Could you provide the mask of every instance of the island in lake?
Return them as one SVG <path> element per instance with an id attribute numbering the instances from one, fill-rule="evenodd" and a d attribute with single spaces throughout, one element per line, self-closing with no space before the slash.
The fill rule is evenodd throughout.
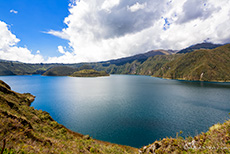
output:
<path id="1" fill-rule="evenodd" d="M 71 75 L 69 76 L 74 77 L 98 77 L 105 76 L 109 76 L 109 74 L 104 71 L 97 71 L 93 69 L 85 69 L 83 70 L 77 71 L 75 72 Z"/>

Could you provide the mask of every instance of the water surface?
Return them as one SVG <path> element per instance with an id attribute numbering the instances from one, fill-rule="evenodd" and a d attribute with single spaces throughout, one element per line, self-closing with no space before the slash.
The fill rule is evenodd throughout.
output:
<path id="1" fill-rule="evenodd" d="M 41 109 L 50 113 L 55 120 L 72 130 L 84 134 L 88 134 L 94 138 L 115 143 L 133 146 L 138 148 L 168 136 L 175 137 L 177 132 L 182 130 L 184 136 L 194 136 L 201 132 L 207 131 L 209 127 L 218 122 L 224 122 L 228 117 L 230 110 L 230 83 L 191 82 L 160 79 L 147 76 L 121 75 L 112 75 L 109 77 L 87 78 L 67 77 L 51 77 L 36 75 L 32 76 L 1 76 L 0 79 L 6 82 L 17 92 L 29 92 L 36 96 L 36 100 L 31 104 L 37 109 Z"/>

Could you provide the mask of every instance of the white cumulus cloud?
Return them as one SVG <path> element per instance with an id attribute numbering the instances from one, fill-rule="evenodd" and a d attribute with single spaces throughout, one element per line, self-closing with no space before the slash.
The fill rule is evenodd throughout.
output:
<path id="1" fill-rule="evenodd" d="M 32 54 L 31 51 L 24 47 L 18 47 L 17 44 L 20 40 L 13 34 L 10 32 L 5 22 L 0 21 L 0 59 L 18 61 L 30 63 L 39 63 L 44 61 L 43 57 L 38 53 L 36 54 Z"/>
<path id="2" fill-rule="evenodd" d="M 208 40 L 214 43 L 230 43 L 230 0 L 224 0 L 219 1 L 211 0 L 183 0 L 179 1 L 159 0 L 134 0 L 130 1 L 124 0 L 115 1 L 105 0 L 89 0 L 87 1 L 75 1 L 69 9 L 70 15 L 63 20 L 67 27 L 59 31 L 50 30 L 48 33 L 64 39 L 68 40 L 72 51 L 66 51 L 61 57 L 50 57 L 47 61 L 70 62 L 79 62 L 100 61 L 123 57 L 145 52 L 152 49 L 179 49 L 184 48 L 193 44 L 203 42 L 204 40 Z"/>

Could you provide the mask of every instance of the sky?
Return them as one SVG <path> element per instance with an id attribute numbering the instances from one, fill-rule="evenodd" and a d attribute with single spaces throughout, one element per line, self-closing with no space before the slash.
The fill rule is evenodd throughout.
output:
<path id="1" fill-rule="evenodd" d="M 209 42 L 220 44 L 230 43 L 230 0 L 131 0 L 19 0 L 0 0 L 0 59 L 18 61 L 29 63 L 66 63 L 93 62 L 102 61 L 124 57 L 146 52 L 150 50 L 163 49 L 180 50 L 196 43 Z"/>

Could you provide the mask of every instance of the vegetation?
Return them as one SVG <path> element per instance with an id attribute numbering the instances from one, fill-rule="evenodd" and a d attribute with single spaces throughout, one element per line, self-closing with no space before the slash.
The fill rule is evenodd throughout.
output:
<path id="1" fill-rule="evenodd" d="M 153 50 L 146 52 L 146 53 L 134 55 L 135 56 L 126 57 L 113 60 L 110 60 L 102 63 L 116 64 L 114 65 L 118 66 L 123 65 L 128 63 L 132 63 L 134 61 L 144 62 L 146 60 L 150 57 L 152 57 L 158 55 L 170 55 L 176 52 L 172 50 Z"/>
<path id="2" fill-rule="evenodd" d="M 127 146 L 118 145 L 92 139 L 91 137 L 87 135 L 85 136 L 81 134 L 73 132 L 62 125 L 58 124 L 46 111 L 37 110 L 30 106 L 35 97 L 30 94 L 22 94 L 14 92 L 10 88 L 7 84 L 0 80 L 0 144 L 0 152 L 7 154 L 18 153 L 22 154 L 27 153 L 64 153 L 100 153 L 104 154 L 111 153 L 138 153 L 138 149 Z"/>
<path id="3" fill-rule="evenodd" d="M 123 65 L 125 65 L 134 61 L 143 62 L 148 58 L 157 55 L 169 55 L 173 53 L 174 53 L 174 51 L 168 50 L 153 50 L 143 54 L 139 54 L 129 57 L 122 58 L 114 60 L 106 61 L 107 62 L 89 63 L 68 64 L 46 64 L 40 63 L 42 64 L 28 64 L 19 62 L 0 60 L 0 75 L 24 75 L 37 74 L 41 74 L 49 76 L 67 76 L 72 74 L 73 72 L 85 69 L 94 69 L 98 71 L 105 71 L 110 74 L 113 73 L 119 73 L 115 71 L 117 67 L 121 72 L 125 72 L 121 70 L 123 67 Z"/>
<path id="4" fill-rule="evenodd" d="M 41 75 L 50 76 L 69 76 L 75 72 L 76 70 L 77 72 L 77 68 L 75 68 L 67 66 L 56 66 L 54 67 L 53 67 L 49 69 L 44 73 Z"/>
<path id="5" fill-rule="evenodd" d="M 104 71 L 97 71 L 93 69 L 85 69 L 78 71 L 75 72 L 70 76 L 75 77 L 96 77 L 105 76 L 109 76 L 109 74 L 108 74 Z"/>
<path id="6" fill-rule="evenodd" d="M 178 134 L 176 138 L 165 138 L 159 141 L 156 141 L 152 144 L 143 147 L 139 150 L 128 146 L 124 146 L 96 140 L 91 138 L 89 135 L 83 135 L 72 131 L 66 128 L 62 125 L 53 120 L 51 116 L 46 111 L 37 110 L 30 106 L 35 97 L 29 93 L 23 94 L 17 93 L 11 90 L 7 84 L 0 80 L 0 150 L 3 154 L 24 153 L 96 153 L 100 153 L 104 154 L 111 153 L 176 153 L 230 153 L 230 120 L 229 120 L 222 124 L 217 124 L 211 127 L 208 132 L 200 134 L 194 137 L 181 138 Z"/>
<path id="7" fill-rule="evenodd" d="M 217 124 L 209 128 L 209 131 L 205 133 L 202 133 L 194 137 L 189 137 L 185 138 L 185 139 L 177 135 L 177 138 L 165 138 L 159 141 L 155 141 L 154 143 L 149 145 L 142 148 L 141 149 L 142 153 L 147 153 L 145 154 L 154 153 L 179 153 L 184 154 L 189 153 L 208 153 L 206 154 L 213 153 L 230 153 L 230 120 L 229 120 L 222 124 Z"/>
<path id="8" fill-rule="evenodd" d="M 203 49 L 197 50 L 193 52 L 185 54 L 170 62 L 169 62 L 162 66 L 163 67 L 153 74 L 153 76 L 174 79 L 190 80 L 209 81 L 218 81 L 225 82 L 230 81 L 230 44 L 229 44 L 213 49 Z"/>
<path id="9" fill-rule="evenodd" d="M 0 61 L 0 75 L 23 75 L 36 74 L 40 74 L 42 73 L 47 69 L 53 65 L 49 64 L 29 64 L 17 62 L 9 61 Z"/>
<path id="10" fill-rule="evenodd" d="M 172 55 L 173 51 L 158 50 L 151 51 L 144 54 L 139 54 L 134 56 L 112 60 L 104 62 L 90 63 L 68 64 L 28 64 L 16 62 L 4 61 L 0 61 L 0 75 L 15 75 L 38 74 L 57 76 L 99 76 L 107 74 L 128 74 L 149 75 L 157 77 L 173 79 L 189 80 L 210 81 L 218 81 L 223 82 L 230 81 L 230 53 L 229 44 L 216 48 L 215 47 L 220 45 L 218 45 L 207 43 L 202 43 L 186 48 L 186 54 L 173 54 Z M 89 71 L 89 70 L 95 69 L 94 73 Z M 214 48 L 216 49 L 202 49 L 204 48 Z M 198 48 L 200 50 L 194 50 Z M 104 72 L 99 72 L 101 71 L 106 71 Z M 180 50 L 184 52 L 184 50 Z"/>

